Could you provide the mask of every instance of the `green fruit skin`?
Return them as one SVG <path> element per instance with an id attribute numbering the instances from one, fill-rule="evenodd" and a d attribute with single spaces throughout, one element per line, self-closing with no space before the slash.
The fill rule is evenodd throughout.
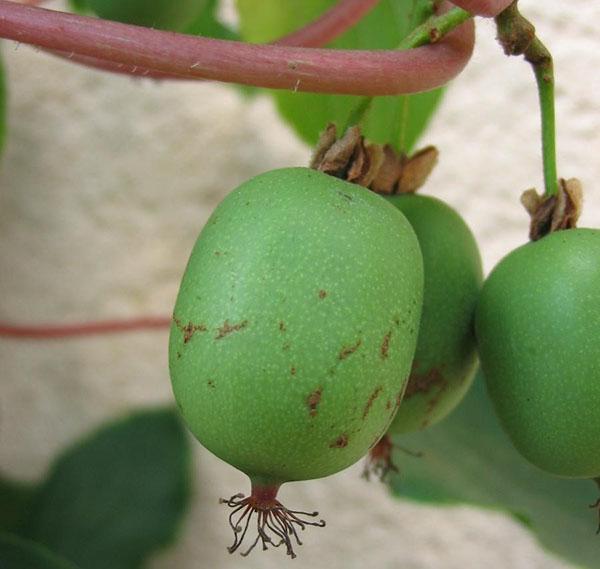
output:
<path id="1" fill-rule="evenodd" d="M 101 18 L 115 21 L 160 29 L 180 31 L 185 29 L 199 15 L 206 4 L 206 0 L 87 0 L 86 5 Z"/>
<path id="2" fill-rule="evenodd" d="M 477 367 L 477 358 L 473 325 L 475 308 L 483 280 L 481 259 L 475 238 L 462 218 L 456 211 L 440 200 L 423 195 L 400 195 L 386 198 L 406 216 L 417 236 L 423 257 L 424 269 L 424 288 L 423 307 L 414 362 L 406 392 L 399 410 L 389 430 L 390 435 L 418 431 L 436 423 L 449 414 L 463 398 L 472 383 Z"/>
<path id="3" fill-rule="evenodd" d="M 513 251 L 498 264 L 484 284 L 476 314 L 476 331 L 482 368 L 497 414 L 513 442 L 522 455 L 539 468 L 558 476 L 578 478 L 592 478 L 600 475 L 600 231 L 592 229 L 573 229 L 553 233 L 535 242 L 529 243 Z"/>
<path id="4" fill-rule="evenodd" d="M 416 344 L 423 292 L 422 259 L 416 236 L 403 215 L 378 196 L 364 189 L 306 168 L 288 168 L 262 174 L 241 185 L 219 205 L 200 234 L 189 261 L 176 302 L 170 340 L 170 369 L 175 398 L 192 432 L 207 449 L 256 480 L 272 483 L 318 478 L 335 473 L 359 460 L 386 431 L 405 386 Z"/>

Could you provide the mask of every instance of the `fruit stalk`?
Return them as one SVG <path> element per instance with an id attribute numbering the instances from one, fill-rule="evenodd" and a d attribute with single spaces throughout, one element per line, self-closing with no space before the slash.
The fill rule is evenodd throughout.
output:
<path id="1" fill-rule="evenodd" d="M 472 14 L 460 8 L 453 8 L 445 13 L 431 17 L 425 22 L 416 28 L 398 45 L 397 49 L 402 50 L 408 50 L 431 44 L 438 42 L 446 35 L 460 25 L 465 23 L 473 17 Z M 350 113 L 342 132 L 355 125 L 359 125 L 370 110 L 373 100 L 373 96 L 364 96 L 355 104 Z"/>
<path id="2" fill-rule="evenodd" d="M 526 61 L 531 64 L 535 75 L 539 97 L 541 117 L 543 168 L 544 177 L 545 195 L 549 197 L 558 193 L 558 178 L 556 160 L 554 69 L 552 55 L 536 35 L 534 26 L 519 12 L 516 0 L 495 18 L 498 32 L 498 39 L 507 55 L 523 55 Z"/>

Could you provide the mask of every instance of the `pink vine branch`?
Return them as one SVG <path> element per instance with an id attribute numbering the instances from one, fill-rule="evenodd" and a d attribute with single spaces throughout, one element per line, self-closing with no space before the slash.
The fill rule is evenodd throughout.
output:
<path id="1" fill-rule="evenodd" d="M 278 45 L 258 45 L 177 34 L 28 6 L 0 0 L 0 37 L 34 45 L 48 49 L 125 66 L 196 79 L 208 79 L 271 88 L 315 92 L 373 96 L 412 93 L 432 89 L 448 82 L 462 70 L 471 55 L 474 41 L 473 21 L 467 21 L 438 43 L 405 51 L 385 50 L 370 51 L 321 49 Z"/>
<path id="2" fill-rule="evenodd" d="M 272 43 L 280 45 L 312 47 L 319 47 L 328 43 L 355 25 L 371 10 L 378 4 L 380 0 L 340 0 L 339 2 L 310 24 Z"/>
<path id="3" fill-rule="evenodd" d="M 494 17 L 513 3 L 513 0 L 453 0 L 453 3 L 465 10 L 481 16 Z"/>
<path id="4" fill-rule="evenodd" d="M 316 47 L 325 45 L 359 22 L 380 0 L 340 0 L 339 2 L 311 23 L 271 43 L 290 46 Z M 146 69 L 136 66 L 132 67 L 99 59 L 74 54 L 55 51 L 49 52 L 62 58 L 93 68 L 120 74 L 150 78 L 157 80 L 190 79 L 180 76 Z"/>
<path id="5" fill-rule="evenodd" d="M 0 322 L 0 337 L 4 337 L 25 340 L 42 340 L 72 338 L 97 335 L 158 330 L 164 330 L 170 326 L 171 318 L 164 316 L 150 316 L 130 319 L 116 319 L 79 323 L 51 325 L 23 325 Z"/>

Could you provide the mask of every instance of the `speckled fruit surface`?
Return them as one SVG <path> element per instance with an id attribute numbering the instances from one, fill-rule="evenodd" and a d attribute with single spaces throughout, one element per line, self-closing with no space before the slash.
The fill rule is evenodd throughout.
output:
<path id="1" fill-rule="evenodd" d="M 498 415 L 516 447 L 532 463 L 553 474 L 568 477 L 594 478 L 600 475 L 600 284 L 600 231 L 592 229 L 573 229 L 553 233 L 535 242 L 527 244 L 513 251 L 498 264 L 484 285 L 476 315 L 476 329 L 483 372 Z"/>
<path id="2" fill-rule="evenodd" d="M 462 399 L 472 382 L 477 366 L 473 321 L 475 307 L 483 279 L 480 255 L 475 239 L 467 225 L 456 211 L 438 199 L 421 195 L 401 195 L 387 198 L 406 216 L 417 236 L 424 260 L 424 299 L 417 346 L 410 379 L 400 408 L 390 428 L 391 435 L 423 429 L 444 418 Z"/>
<path id="3" fill-rule="evenodd" d="M 410 370 L 417 338 L 423 291 L 422 257 L 415 234 L 402 214 L 380 197 L 364 189 L 305 168 L 287 168 L 256 176 L 231 193 L 216 209 L 198 238 L 183 278 L 175 308 L 170 340 L 170 368 L 175 396 L 190 429 L 207 449 L 253 478 L 279 482 L 316 478 L 332 474 L 358 461 L 386 430 L 395 412 Z"/>

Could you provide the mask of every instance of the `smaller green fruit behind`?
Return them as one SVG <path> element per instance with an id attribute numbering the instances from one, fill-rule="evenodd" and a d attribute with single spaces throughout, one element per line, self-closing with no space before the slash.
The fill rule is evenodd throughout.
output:
<path id="1" fill-rule="evenodd" d="M 207 0 L 85 0 L 76 4 L 81 7 L 87 7 L 101 18 L 126 23 L 167 30 L 182 31 L 200 14 L 205 5 Z"/>
<path id="2" fill-rule="evenodd" d="M 242 184 L 219 205 L 200 234 L 189 261 L 176 302 L 170 340 L 170 369 L 174 393 L 185 420 L 196 437 L 211 452 L 265 485 L 321 477 L 340 471 L 363 457 L 387 430 L 403 392 L 416 345 L 423 293 L 422 257 L 416 236 L 405 216 L 379 196 L 363 188 L 306 168 L 287 168 L 264 173 Z"/>
<path id="3" fill-rule="evenodd" d="M 554 233 L 514 250 L 498 264 L 484 284 L 476 314 L 476 331 L 482 368 L 493 403 L 503 425 L 520 453 L 539 468 L 559 476 L 579 478 L 592 478 L 600 476 L 600 231 L 591 229 L 572 229 Z"/>
<path id="4" fill-rule="evenodd" d="M 417 346 L 411 374 L 402 403 L 388 433 L 397 434 L 420 430 L 441 420 L 461 401 L 471 384 L 477 367 L 473 321 L 475 307 L 483 279 L 480 255 L 474 236 L 460 215 L 445 203 L 435 198 L 419 195 L 401 195 L 386 198 L 406 216 L 417 236 L 423 256 L 424 268 L 424 300 Z"/>

